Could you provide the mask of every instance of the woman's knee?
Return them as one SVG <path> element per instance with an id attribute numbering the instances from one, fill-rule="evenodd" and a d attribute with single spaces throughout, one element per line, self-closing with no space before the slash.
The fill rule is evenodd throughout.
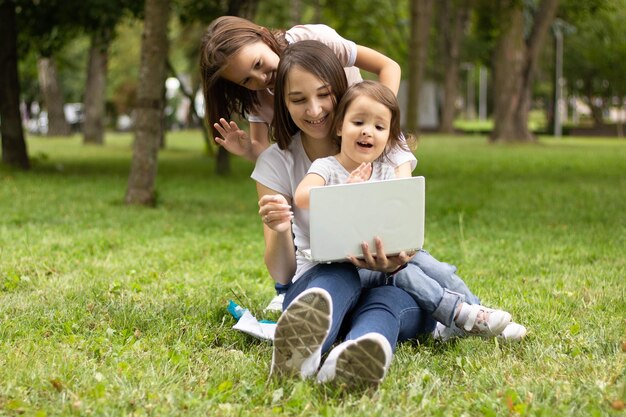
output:
<path id="1" fill-rule="evenodd" d="M 300 278 L 307 280 L 301 284 L 302 290 L 312 288 L 321 288 L 327 291 L 333 300 L 333 304 L 346 304 L 351 307 L 355 304 L 361 293 L 361 282 L 356 268 L 351 264 L 342 264 L 334 263 L 332 264 L 320 264 L 315 266 L 312 270 L 307 272 L 307 275 Z M 296 285 L 301 282 L 297 281 Z"/>

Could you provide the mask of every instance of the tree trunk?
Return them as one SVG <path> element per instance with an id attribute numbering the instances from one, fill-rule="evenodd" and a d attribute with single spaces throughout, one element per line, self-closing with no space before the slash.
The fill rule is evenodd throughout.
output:
<path id="1" fill-rule="evenodd" d="M 439 3 L 441 10 L 441 34 L 443 41 L 444 92 L 441 119 L 439 130 L 444 133 L 454 133 L 453 123 L 456 112 L 456 101 L 458 93 L 458 85 L 460 61 L 460 49 L 465 30 L 469 20 L 471 6 L 472 0 L 462 0 L 458 1 L 446 0 Z"/>
<path id="2" fill-rule="evenodd" d="M 170 7 L 170 0 L 146 0 L 145 7 L 144 29 L 142 36 L 141 59 L 137 97 L 135 128 L 135 137 L 132 161 L 127 192 L 125 198 L 126 204 L 151 205 L 156 204 L 155 182 L 156 184 L 158 148 L 163 127 L 162 123 L 163 101 L 162 93 L 167 73 L 166 64 L 168 49 L 167 31 Z"/>
<path id="3" fill-rule="evenodd" d="M 526 124 L 518 125 L 518 113 L 520 109 L 523 80 L 523 70 L 525 54 L 523 12 L 521 6 L 511 9 L 503 19 L 507 22 L 508 28 L 501 36 L 495 51 L 493 64 L 494 104 L 494 128 L 490 140 L 499 141 L 533 140 Z"/>
<path id="4" fill-rule="evenodd" d="M 508 12 L 501 19 L 507 26 L 500 39 L 494 56 L 493 67 L 495 99 L 494 129 L 490 137 L 490 141 L 515 142 L 534 141 L 535 137 L 530 131 L 528 125 L 528 118 L 531 105 L 534 75 L 539 55 L 549 28 L 555 17 L 558 6 L 558 0 L 542 0 L 536 13 L 528 40 L 524 40 L 524 13 L 522 3 L 513 0 L 504 2 L 508 7 Z"/>
<path id="5" fill-rule="evenodd" d="M 598 105 L 595 97 L 591 96 L 589 100 L 592 119 L 594 124 L 592 125 L 595 127 L 602 127 L 604 124 L 604 119 L 603 115 L 604 111 L 604 105 Z"/>
<path id="6" fill-rule="evenodd" d="M 411 0 L 411 22 L 409 46 L 409 72 L 407 98 L 407 113 L 406 122 L 408 131 L 414 134 L 418 134 L 420 130 L 419 121 L 419 95 L 427 60 L 427 54 L 428 38 L 433 6 L 433 0 Z"/>
<path id="7" fill-rule="evenodd" d="M 298 25 L 302 23 L 302 5 L 301 0 L 291 0 L 291 9 L 290 18 L 291 26 L 293 26 Z"/>
<path id="8" fill-rule="evenodd" d="M 590 77 L 587 77 L 583 80 L 584 84 L 584 89 L 585 95 L 587 99 L 587 103 L 590 109 L 594 127 L 601 127 L 604 125 L 603 114 L 604 110 L 603 99 L 595 97 L 593 86 L 594 79 Z"/>
<path id="9" fill-rule="evenodd" d="M 217 153 L 216 168 L 216 173 L 221 176 L 229 175 L 231 169 L 230 166 L 230 156 L 227 150 L 221 146 L 220 146 Z"/>
<path id="10" fill-rule="evenodd" d="M 106 81 L 108 56 L 109 37 L 108 28 L 104 33 L 100 32 L 92 35 L 89 53 L 88 69 L 86 85 L 85 100 L 85 119 L 83 129 L 83 143 L 101 145 L 104 143 L 104 133 Z"/>
<path id="11" fill-rule="evenodd" d="M 0 127 L 2 155 L 2 162 L 7 165 L 17 167 L 25 170 L 30 168 L 29 160 L 21 122 L 19 106 L 20 87 L 18 75 L 17 42 L 17 35 L 15 9 L 12 2 L 5 1 L 0 3 L 0 51 Z"/>
<path id="12" fill-rule="evenodd" d="M 38 61 L 38 68 L 39 82 L 45 108 L 47 112 L 48 129 L 47 136 L 66 136 L 70 134 L 70 127 L 65 118 L 64 109 L 64 101 L 54 59 L 51 57 L 40 57 Z"/>

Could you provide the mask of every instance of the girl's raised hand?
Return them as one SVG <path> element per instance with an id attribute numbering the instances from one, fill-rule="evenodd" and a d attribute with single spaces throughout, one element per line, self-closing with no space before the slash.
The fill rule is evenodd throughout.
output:
<path id="1" fill-rule="evenodd" d="M 263 195 L 259 201 L 259 214 L 261 217 L 263 223 L 269 228 L 277 232 L 284 232 L 290 230 L 293 213 L 291 210 L 291 206 L 283 195 L 278 194 L 274 195 Z"/>
<path id="2" fill-rule="evenodd" d="M 245 156 L 251 153 L 252 142 L 246 132 L 240 129 L 234 121 L 227 122 L 224 118 L 220 118 L 219 123 L 214 123 L 214 127 L 222 137 L 215 137 L 215 141 L 231 153 L 240 156 Z"/>
<path id="3" fill-rule="evenodd" d="M 346 183 L 356 183 L 368 181 L 371 176 L 372 170 L 372 164 L 370 163 L 363 162 L 355 169 L 350 173 Z"/>

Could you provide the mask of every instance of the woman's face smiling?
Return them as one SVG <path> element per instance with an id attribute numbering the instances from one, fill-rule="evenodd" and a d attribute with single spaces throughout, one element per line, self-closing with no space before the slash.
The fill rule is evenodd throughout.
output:
<path id="1" fill-rule="evenodd" d="M 224 69 L 222 73 L 222 77 L 236 84 L 244 87 L 250 90 L 256 91 L 274 87 L 275 75 L 279 60 L 278 55 L 270 49 L 268 45 L 261 41 L 244 46 L 234 55 L 230 58 L 229 63 Z"/>
<path id="2" fill-rule="evenodd" d="M 284 92 L 287 109 L 296 125 L 301 131 L 302 135 L 316 139 L 326 139 L 330 137 L 330 130 L 333 119 L 335 105 L 333 101 L 334 97 L 329 84 L 319 79 L 314 75 L 298 66 L 294 66 L 290 71 L 286 79 Z"/>

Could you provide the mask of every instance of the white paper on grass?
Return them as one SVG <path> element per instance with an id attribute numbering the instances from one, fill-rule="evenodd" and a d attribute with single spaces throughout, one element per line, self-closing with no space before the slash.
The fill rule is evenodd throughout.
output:
<path id="1" fill-rule="evenodd" d="M 276 323 L 260 323 L 250 312 L 246 310 L 238 321 L 232 328 L 235 329 L 255 337 L 265 340 L 273 341 L 276 327 Z"/>

